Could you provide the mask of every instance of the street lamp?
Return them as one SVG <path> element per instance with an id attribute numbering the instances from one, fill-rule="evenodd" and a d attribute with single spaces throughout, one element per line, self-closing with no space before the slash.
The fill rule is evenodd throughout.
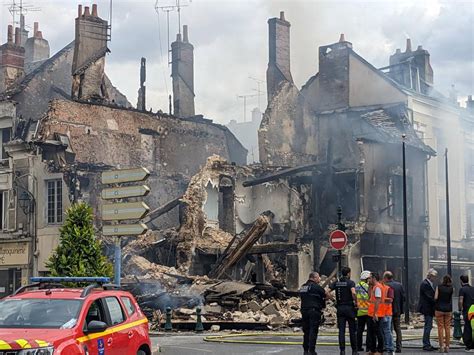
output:
<path id="1" fill-rule="evenodd" d="M 403 181 L 403 241 L 404 257 L 403 276 L 405 288 L 406 295 L 405 310 L 405 323 L 409 325 L 409 304 L 410 300 L 409 295 L 408 258 L 408 236 L 407 213 L 407 196 L 406 173 L 406 148 L 405 144 L 406 134 L 402 134 L 402 147 Z"/>

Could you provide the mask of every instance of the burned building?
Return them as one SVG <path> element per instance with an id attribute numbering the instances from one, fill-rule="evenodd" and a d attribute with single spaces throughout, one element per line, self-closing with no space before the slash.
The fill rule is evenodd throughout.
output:
<path id="1" fill-rule="evenodd" d="M 245 164 L 247 151 L 227 128 L 194 113 L 193 99 L 181 104 L 187 113 L 180 112 L 179 116 L 131 108 L 127 98 L 115 88 L 105 74 L 105 58 L 107 51 L 108 23 L 99 17 L 97 6 L 91 8 L 79 6 L 75 29 L 75 40 L 50 58 L 42 34 L 36 28 L 33 40 L 25 40 L 25 46 L 30 49 L 31 66 L 23 66 L 24 49 L 21 45 L 21 36 L 14 43 L 10 35 L 1 53 L 7 60 L 2 61 L 1 69 L 10 76 L 3 78 L 5 90 L 0 93 L 0 118 L 2 133 L 2 161 L 0 176 L 2 227 L 0 234 L 1 281 L 0 296 L 10 293 L 21 284 L 26 283 L 29 276 L 47 273 L 45 263 L 58 242 L 59 228 L 63 222 L 65 210 L 72 203 L 78 200 L 90 202 L 96 214 L 96 224 L 100 229 L 100 175 L 103 170 L 143 166 L 152 172 L 149 182 L 152 192 L 147 197 L 147 202 L 153 209 L 183 194 L 191 177 L 205 164 L 207 157 L 216 154 L 238 164 Z M 178 211 L 173 211 L 155 225 L 160 227 L 175 226 L 179 223 Z M 192 70 L 185 64 L 181 77 L 193 76 Z M 173 96 L 178 97 L 183 93 L 175 92 Z M 185 43 L 190 45 L 186 36 Z"/>
<path id="2" fill-rule="evenodd" d="M 269 20 L 269 67 L 267 74 L 269 93 L 269 103 L 259 130 L 260 159 L 264 164 L 294 166 L 312 163 L 321 164 L 314 172 L 312 179 L 301 180 L 301 184 L 310 183 L 312 191 L 311 210 L 314 215 L 311 222 L 311 229 L 304 239 L 314 247 L 314 268 L 330 273 L 334 266 L 329 254 L 321 253 L 321 246 L 328 247 L 328 233 L 337 221 L 336 208 L 342 206 L 344 222 L 349 227 L 350 245 L 347 262 L 356 274 L 361 268 L 380 271 L 390 269 L 401 279 L 403 262 L 402 195 L 402 142 L 404 138 L 407 146 L 408 218 L 410 273 L 420 280 L 428 258 L 428 227 L 426 223 L 427 201 L 427 161 L 436 153 L 418 137 L 413 127 L 406 93 L 396 82 L 366 61 L 354 51 L 352 45 L 342 34 L 339 42 L 319 47 L 319 71 L 306 82 L 301 89 L 297 88 L 289 74 L 289 33 L 289 23 L 281 14 L 279 19 Z M 280 67 L 284 68 L 287 74 L 283 76 Z"/>

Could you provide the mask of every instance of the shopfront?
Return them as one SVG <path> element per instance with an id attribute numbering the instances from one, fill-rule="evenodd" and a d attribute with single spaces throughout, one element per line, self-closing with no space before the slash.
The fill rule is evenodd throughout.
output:
<path id="1" fill-rule="evenodd" d="M 30 250 L 29 252 L 30 242 L 9 242 L 3 243 L 0 243 L 0 298 L 4 297 L 12 293 L 23 284 L 26 284 L 28 275 L 29 258 Z"/>

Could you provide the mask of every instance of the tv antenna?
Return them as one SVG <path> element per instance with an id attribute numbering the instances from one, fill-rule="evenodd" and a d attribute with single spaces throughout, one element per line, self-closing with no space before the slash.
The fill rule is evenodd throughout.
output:
<path id="1" fill-rule="evenodd" d="M 252 89 L 257 92 L 258 102 L 258 108 L 261 112 L 260 97 L 265 93 L 259 88 L 261 88 L 261 84 L 263 84 L 266 82 L 263 80 L 259 79 L 249 76 L 248 78 L 256 82 L 257 85 L 257 89 Z"/>
<path id="2" fill-rule="evenodd" d="M 243 113 L 243 122 L 246 122 L 246 118 L 247 104 L 247 99 L 250 98 L 258 96 L 258 94 L 248 94 L 246 95 L 237 95 L 238 100 L 239 99 L 243 99 L 244 106 Z"/>
<path id="3" fill-rule="evenodd" d="M 16 20 L 16 15 L 20 15 L 20 19 L 22 14 L 23 16 L 29 12 L 34 12 L 41 11 L 41 8 L 35 6 L 31 4 L 24 3 L 23 0 L 13 0 L 8 4 L 4 4 L 8 6 L 8 9 L 12 17 L 12 22 L 13 26 L 14 26 L 20 22 Z"/>
<path id="4" fill-rule="evenodd" d="M 167 38 L 168 52 L 168 65 L 172 64 L 171 63 L 170 56 L 170 12 L 177 11 L 178 23 L 178 34 L 181 34 L 181 8 L 189 6 L 192 1 L 193 0 L 189 0 L 189 3 L 186 3 L 186 1 L 180 0 L 170 0 L 166 1 L 162 0 L 156 0 L 155 5 L 155 10 L 159 15 L 159 11 L 166 12 L 167 22 L 167 34 L 168 40 Z"/>

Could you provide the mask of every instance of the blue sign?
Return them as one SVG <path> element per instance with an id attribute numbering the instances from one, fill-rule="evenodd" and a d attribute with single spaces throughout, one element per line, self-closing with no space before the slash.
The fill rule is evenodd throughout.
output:
<path id="1" fill-rule="evenodd" d="M 98 355 L 104 355 L 105 353 L 105 349 L 104 340 L 102 339 L 98 339 L 97 343 L 98 349 Z"/>

